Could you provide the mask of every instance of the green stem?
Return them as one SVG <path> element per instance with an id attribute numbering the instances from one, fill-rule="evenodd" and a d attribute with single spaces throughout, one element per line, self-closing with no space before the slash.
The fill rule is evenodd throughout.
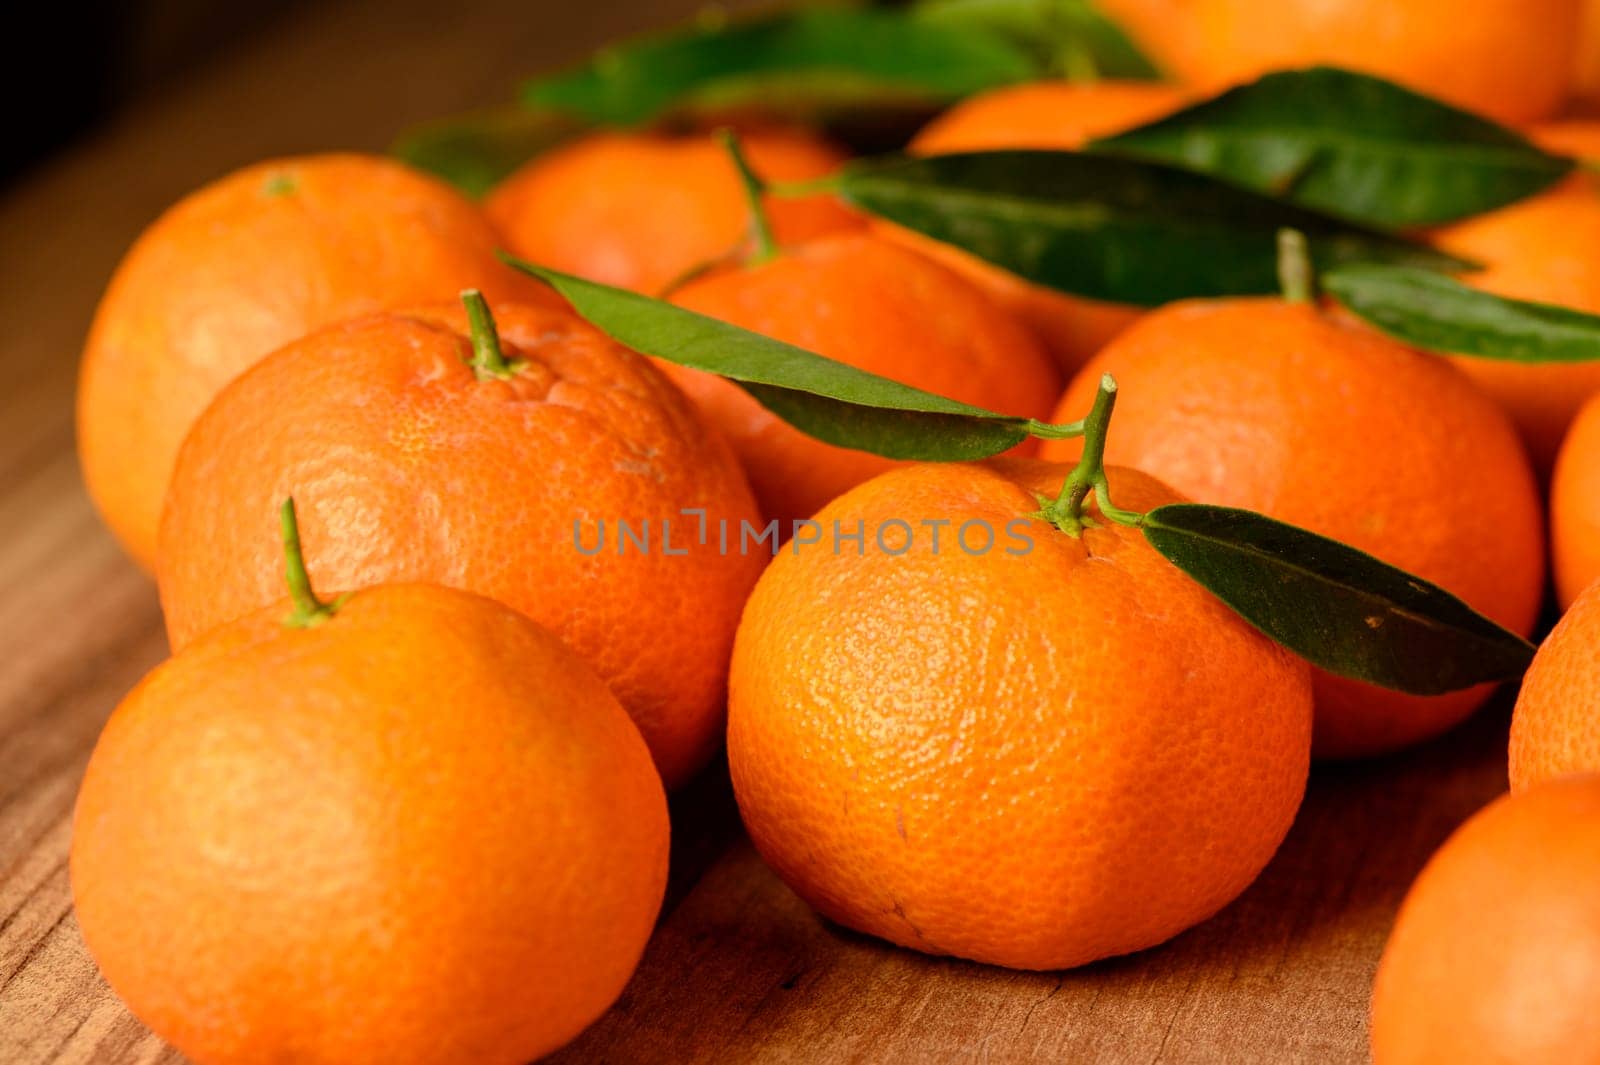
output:
<path id="1" fill-rule="evenodd" d="M 504 358 L 496 325 L 487 303 L 479 290 L 467 289 L 459 293 L 466 310 L 473 353 L 470 364 L 479 380 L 507 379 L 514 375 L 514 366 Z"/>
<path id="2" fill-rule="evenodd" d="M 1138 525 L 1143 519 L 1143 514 L 1118 508 L 1112 503 L 1104 463 L 1106 438 L 1117 394 L 1117 383 L 1108 373 L 1101 377 L 1100 386 L 1090 413 L 1082 422 L 1084 446 L 1079 460 L 1067 477 L 1058 498 L 1044 502 L 1040 515 L 1071 536 L 1080 536 L 1087 523 L 1082 507 L 1091 491 L 1095 494 L 1097 509 L 1106 520 L 1125 525 Z"/>
<path id="3" fill-rule="evenodd" d="M 312 588 L 304 560 L 293 497 L 286 498 L 280 508 L 280 531 L 286 559 L 286 576 L 293 608 L 284 623 L 289 627 L 306 628 L 314 627 L 333 617 L 342 599 L 327 604 L 318 598 Z"/>
<path id="4" fill-rule="evenodd" d="M 834 173 L 816 178 L 783 182 L 774 182 L 765 184 L 765 190 L 768 196 L 782 199 L 807 197 L 825 194 L 834 194 L 838 192 L 843 180 L 841 170 Z"/>
<path id="5" fill-rule="evenodd" d="M 1074 35 L 1068 36 L 1058 55 L 1060 71 L 1067 81 L 1076 84 L 1091 85 L 1100 80 L 1100 73 L 1093 54 L 1080 36 Z"/>
<path id="6" fill-rule="evenodd" d="M 1060 424 L 1044 422 L 1028 418 L 1027 427 L 1029 435 L 1044 440 L 1077 438 L 1084 435 L 1086 420 L 1082 419 L 1071 423 Z"/>
<path id="7" fill-rule="evenodd" d="M 731 129 L 724 128 L 717 130 L 717 136 L 733 161 L 746 195 L 751 217 L 751 234 L 755 247 L 749 262 L 756 265 L 769 260 L 778 255 L 778 246 L 763 199 L 768 190 L 765 184 L 750 165 L 735 133 Z"/>
<path id="8" fill-rule="evenodd" d="M 1300 231 L 1284 227 L 1277 233 L 1277 266 L 1280 288 L 1283 298 L 1292 303 L 1311 303 L 1314 298 L 1314 272 L 1306 239 Z"/>

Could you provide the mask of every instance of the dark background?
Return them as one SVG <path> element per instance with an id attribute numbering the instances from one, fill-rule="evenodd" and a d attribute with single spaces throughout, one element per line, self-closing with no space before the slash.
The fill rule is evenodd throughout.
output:
<path id="1" fill-rule="evenodd" d="M 311 0 L 5 0 L 0 5 L 0 95 L 8 121 L 0 135 L 0 187 L 9 185 L 28 170 L 140 98 L 162 91 L 199 67 L 226 57 L 226 53 Z M 448 18 L 448 8 L 441 5 L 441 18 Z"/>

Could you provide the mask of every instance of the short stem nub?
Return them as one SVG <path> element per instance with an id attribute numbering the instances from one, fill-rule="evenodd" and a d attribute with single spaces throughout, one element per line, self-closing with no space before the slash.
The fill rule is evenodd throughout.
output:
<path id="1" fill-rule="evenodd" d="M 312 588 L 305 564 L 300 539 L 294 500 L 290 496 L 280 506 L 280 531 L 286 559 L 286 575 L 293 608 L 284 623 L 290 627 L 307 628 L 320 624 L 333 616 L 340 603 L 326 603 L 318 598 Z"/>
<path id="2" fill-rule="evenodd" d="M 1277 266 L 1280 289 L 1283 298 L 1292 303 L 1311 303 L 1314 297 L 1314 270 L 1305 236 L 1297 230 L 1283 227 L 1277 233 Z"/>
<path id="3" fill-rule="evenodd" d="M 754 248 L 749 263 L 756 264 L 770 260 L 778 253 L 778 246 L 763 199 L 767 191 L 766 183 L 752 169 L 735 132 L 723 127 L 716 134 L 732 160 L 745 192 L 750 213 L 750 230 Z"/>
<path id="4" fill-rule="evenodd" d="M 473 354 L 470 364 L 479 380 L 511 378 L 515 368 L 504 357 L 496 325 L 487 303 L 481 292 L 474 288 L 461 291 L 460 297 L 466 311 Z"/>
<path id="5" fill-rule="evenodd" d="M 1045 503 L 1040 515 L 1069 535 L 1080 536 L 1086 524 L 1082 508 L 1090 492 L 1095 493 L 1097 509 L 1105 519 L 1120 524 L 1137 525 L 1144 515 L 1115 507 L 1111 501 L 1104 460 L 1107 433 L 1117 393 L 1117 384 L 1110 374 L 1102 375 L 1099 389 L 1091 411 L 1083 423 L 1083 451 L 1078 462 L 1066 478 L 1059 497 Z"/>
<path id="6" fill-rule="evenodd" d="M 1068 37 L 1059 54 L 1059 62 L 1062 74 L 1068 82 L 1080 85 L 1092 85 L 1100 79 L 1100 72 L 1094 56 L 1081 36 L 1075 34 Z"/>

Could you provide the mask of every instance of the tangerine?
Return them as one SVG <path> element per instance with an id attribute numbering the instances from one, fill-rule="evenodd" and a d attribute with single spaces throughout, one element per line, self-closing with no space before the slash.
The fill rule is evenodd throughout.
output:
<path id="1" fill-rule="evenodd" d="M 248 532 L 276 498 L 294 491 L 301 503 L 310 571 L 326 587 L 360 587 L 388 581 L 428 581 L 489 595 L 546 625 L 594 667 L 637 722 L 669 787 L 681 782 L 708 759 L 721 739 L 727 664 L 740 609 L 764 562 L 759 552 L 720 551 L 719 523 L 758 525 L 756 507 L 735 456 L 684 396 L 645 359 L 615 344 L 566 310 L 501 303 L 496 324 L 452 306 L 369 316 L 326 328 L 276 352 L 223 391 L 196 424 L 179 455 L 161 529 L 160 593 L 173 648 L 275 599 L 279 585 L 276 553 Z"/>
<path id="2" fill-rule="evenodd" d="M 864 530 L 861 549 L 797 548 L 773 560 L 748 603 L 738 634 L 730 677 L 729 763 L 741 815 L 761 856 L 793 890 L 830 920 L 917 950 L 1025 969 L 1060 969 L 1153 946 L 1206 918 L 1240 894 L 1271 857 L 1295 815 L 1307 777 L 1311 721 L 1309 671 L 1159 555 L 1133 527 L 1098 521 L 1074 537 L 1039 519 L 1039 495 L 1059 488 L 1067 469 L 1024 458 L 978 464 L 910 466 L 884 474 L 835 499 L 816 518 L 822 529 Z M 1108 477 L 1118 506 L 1143 509 L 1177 500 L 1174 492 L 1139 472 L 1113 468 Z"/>
<path id="3" fill-rule="evenodd" d="M 398 305 L 451 298 L 464 287 L 479 287 L 496 298 L 548 300 L 542 290 L 495 259 L 495 236 L 475 206 L 442 183 L 390 160 L 352 153 L 273 160 L 244 168 L 182 199 L 144 232 L 120 263 L 99 305 L 83 354 L 77 408 L 78 451 L 88 492 L 108 525 L 135 561 L 153 572 L 161 507 L 174 459 L 187 430 L 221 388 L 262 356 L 312 330 L 347 317 Z"/>

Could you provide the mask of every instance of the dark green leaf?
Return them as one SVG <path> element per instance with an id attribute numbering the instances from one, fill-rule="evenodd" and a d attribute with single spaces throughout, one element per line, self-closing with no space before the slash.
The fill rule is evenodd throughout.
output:
<path id="1" fill-rule="evenodd" d="M 1002 34 L 1033 55 L 1042 71 L 1067 71 L 1076 63 L 1086 63 L 1101 77 L 1125 79 L 1152 79 L 1159 76 L 1158 70 L 1117 25 L 1085 0 L 926 0 L 913 6 L 911 15 L 928 23 Z"/>
<path id="2" fill-rule="evenodd" d="M 920 159 L 892 157 L 861 160 L 846 167 L 838 178 L 838 193 L 857 207 L 966 250 L 1034 282 L 1082 296 L 1150 307 L 1181 298 L 1276 293 L 1277 232 L 1284 227 L 1304 232 L 1318 268 L 1356 261 L 1392 262 L 1441 269 L 1463 269 L 1472 266 L 1420 244 L 1290 205 L 1184 170 L 1131 159 L 1066 152 L 1006 151 L 946 155 Z"/>
<path id="3" fill-rule="evenodd" d="M 482 196 L 517 167 L 582 130 L 582 125 L 568 116 L 513 107 L 432 121 L 404 131 L 391 148 L 391 154 L 412 166 L 446 180 L 474 198 Z"/>
<path id="4" fill-rule="evenodd" d="M 1412 694 L 1431 695 L 1520 676 L 1535 653 L 1532 644 L 1481 615 L 1444 590 L 1344 544 L 1250 511 L 1198 504 L 1176 504 L 1156 508 L 1144 517 L 1145 538 L 1160 552 L 1270 638 L 1329 672 Z"/>
<path id="5" fill-rule="evenodd" d="M 1333 270 L 1322 278 L 1323 288 L 1358 316 L 1402 342 L 1428 350 L 1520 362 L 1578 362 L 1600 359 L 1600 317 L 1561 306 L 1508 299 L 1475 289 L 1446 276 L 1429 271 L 1399 267 L 1351 266 Z"/>
<path id="6" fill-rule="evenodd" d="M 1019 444 L 1036 424 L 1027 419 L 1005 416 L 895 382 L 668 303 L 511 259 L 512 264 L 552 285 L 585 319 L 618 342 L 645 355 L 731 378 L 752 393 L 761 403 L 803 431 L 829 443 L 899 459 L 958 461 L 988 457 Z"/>
<path id="7" fill-rule="evenodd" d="M 768 82 L 785 87 L 790 96 L 803 90 L 824 94 L 845 91 L 864 102 L 879 92 L 902 104 L 907 96 L 936 101 L 953 100 L 983 89 L 1036 77 L 1040 72 L 1030 55 L 1000 35 L 924 22 L 900 12 L 859 8 L 811 8 L 728 22 L 722 18 L 703 21 L 686 29 L 639 38 L 606 48 L 575 69 L 525 84 L 521 98 L 531 106 L 568 112 L 598 123 L 628 125 L 641 123 L 701 99 L 727 106 L 743 101 L 764 102 Z"/>
<path id="8" fill-rule="evenodd" d="M 1094 149 L 1180 165 L 1346 218 L 1387 227 L 1435 224 L 1487 211 L 1541 191 L 1571 172 L 1573 161 L 1541 151 L 1519 133 L 1381 79 L 1333 67 L 1275 73 L 1135 130 L 1094 142 Z"/>

